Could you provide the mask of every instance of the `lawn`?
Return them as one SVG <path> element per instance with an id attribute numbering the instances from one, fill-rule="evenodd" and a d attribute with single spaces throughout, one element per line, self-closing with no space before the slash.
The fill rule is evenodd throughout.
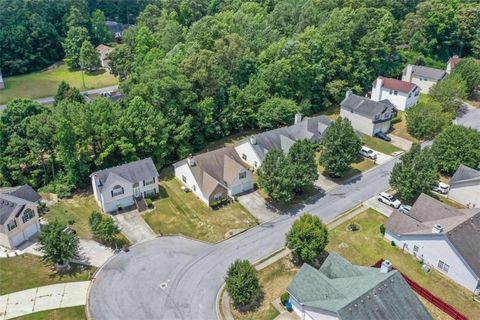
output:
<path id="1" fill-rule="evenodd" d="M 390 155 L 395 152 L 402 151 L 404 151 L 403 150 L 390 143 L 375 137 L 372 137 L 367 135 L 363 135 L 362 140 L 365 146 L 374 150 L 385 154 Z"/>
<path id="2" fill-rule="evenodd" d="M 51 221 L 57 219 L 59 222 L 71 225 L 81 239 L 93 239 L 88 220 L 92 211 L 101 211 L 93 195 L 85 194 L 80 194 L 68 199 L 62 199 L 57 203 L 49 207 L 49 211 L 43 216 L 46 220 Z"/>
<path id="3" fill-rule="evenodd" d="M 85 310 L 85 306 L 77 306 L 73 307 L 58 309 L 46 310 L 15 318 L 12 320 L 67 320 L 65 319 L 72 320 L 86 320 Z"/>
<path id="4" fill-rule="evenodd" d="M 291 256 L 289 255 L 259 271 L 258 274 L 264 295 L 261 305 L 254 312 L 240 312 L 231 304 L 231 310 L 235 320 L 273 320 L 279 313 L 270 302 L 280 297 L 282 293 L 286 292 L 286 289 L 294 277 L 298 270 L 291 261 Z"/>
<path id="5" fill-rule="evenodd" d="M 206 205 L 191 192 L 187 193 L 181 190 L 181 183 L 174 178 L 170 177 L 160 182 L 161 198 L 154 203 L 154 210 L 145 214 L 144 219 L 156 233 L 165 235 L 170 234 L 179 234 L 201 240 L 212 242 L 217 242 L 223 240 L 228 236 L 230 231 L 236 231 L 245 229 L 253 226 L 257 224 L 256 219 L 244 208 L 239 203 L 235 202 L 217 210 L 213 210 Z"/>
<path id="6" fill-rule="evenodd" d="M 5 85 L 5 89 L 0 91 L 0 103 L 7 103 L 8 100 L 18 97 L 30 98 L 32 99 L 46 97 L 55 95 L 59 83 L 63 80 L 67 82 L 72 86 L 76 87 L 81 91 L 110 86 L 118 84 L 118 80 L 112 75 L 108 71 L 102 70 L 92 73 L 85 73 L 85 88 L 83 87 L 81 71 L 70 71 L 65 64 L 59 63 L 57 67 L 27 74 L 9 77 L 4 77 Z"/>
<path id="7" fill-rule="evenodd" d="M 90 279 L 90 275 L 94 273 L 95 268 L 91 267 L 83 267 L 72 264 L 72 268 L 68 273 L 60 274 L 56 273 L 54 269 L 49 265 L 43 262 L 40 257 L 28 254 L 23 254 L 18 256 L 10 258 L 4 258 L 0 259 L 0 295 L 42 286 L 60 283 L 80 281 L 85 281 Z"/>
<path id="8" fill-rule="evenodd" d="M 343 177 L 339 178 L 332 178 L 326 175 L 324 167 L 317 162 L 320 156 L 319 152 L 316 153 L 317 168 L 318 172 L 323 175 L 330 179 L 339 183 L 358 174 L 374 167 L 375 163 L 371 160 L 365 158 L 359 155 L 356 160 L 351 166 L 345 173 Z"/>
<path id="9" fill-rule="evenodd" d="M 403 111 L 399 111 L 396 120 L 392 121 L 392 125 L 393 131 L 390 133 L 392 134 L 416 143 L 420 142 L 419 141 L 419 140 L 415 138 L 408 133 L 407 128 L 406 113 Z"/>
<path id="10" fill-rule="evenodd" d="M 410 255 L 402 252 L 399 248 L 391 246 L 389 242 L 385 241 L 380 231 L 380 226 L 386 222 L 387 218 L 379 213 L 372 209 L 368 209 L 354 218 L 332 230 L 330 234 L 329 244 L 327 248 L 328 251 L 335 251 L 355 264 L 369 266 L 373 264 L 380 259 L 388 259 L 392 261 L 393 266 L 436 295 L 462 312 L 468 317 L 472 319 L 477 319 L 480 312 L 480 304 L 473 301 L 471 293 L 453 282 L 434 270 L 428 273 L 424 273 L 421 268 L 421 264 Z M 355 232 L 347 231 L 347 225 L 354 222 L 360 226 L 360 231 Z M 364 244 L 368 242 L 368 246 Z"/>

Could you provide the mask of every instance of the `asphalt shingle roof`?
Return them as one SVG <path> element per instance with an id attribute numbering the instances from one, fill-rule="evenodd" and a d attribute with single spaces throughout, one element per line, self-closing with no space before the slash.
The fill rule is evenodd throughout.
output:
<path id="1" fill-rule="evenodd" d="M 396 79 L 384 77 L 381 76 L 377 78 L 379 78 L 383 80 L 383 86 L 386 88 L 394 90 L 401 92 L 408 93 L 418 86 L 415 85 L 415 84 L 408 82 Z M 375 86 L 377 80 L 373 81 L 373 86 Z"/>
<path id="2" fill-rule="evenodd" d="M 396 116 L 397 111 L 394 105 L 390 101 L 386 100 L 378 101 L 374 101 L 368 98 L 359 96 L 354 94 L 349 94 L 341 103 L 341 108 L 349 111 L 353 113 L 359 114 L 374 121 L 378 117 L 386 113 L 390 113 L 390 119 Z"/>
<path id="3" fill-rule="evenodd" d="M 22 209 L 27 203 L 33 203 L 38 202 L 41 198 L 39 194 L 31 187 L 28 185 L 21 185 L 23 186 L 12 187 L 0 188 L 0 225 L 3 225 L 12 213 L 18 208 Z"/>
<path id="4" fill-rule="evenodd" d="M 467 183 L 475 182 L 479 184 L 480 186 L 480 170 L 476 170 L 462 164 L 461 164 L 451 179 L 450 182 L 451 187 L 455 187 L 455 186 L 460 184 Z"/>
<path id="5" fill-rule="evenodd" d="M 412 75 L 419 77 L 423 77 L 435 80 L 437 81 L 443 79 L 446 75 L 447 74 L 445 70 L 437 69 L 423 66 L 413 65 L 412 68 Z"/>
<path id="6" fill-rule="evenodd" d="M 388 273 L 381 273 L 378 268 L 361 267 L 353 265 L 348 261 L 335 253 L 330 253 L 322 267 L 318 270 L 305 263 L 286 290 L 300 303 L 315 308 L 319 308 L 337 313 L 342 320 L 391 319 L 395 320 L 414 319 L 432 319 L 428 313 L 398 271 L 392 271 Z"/>

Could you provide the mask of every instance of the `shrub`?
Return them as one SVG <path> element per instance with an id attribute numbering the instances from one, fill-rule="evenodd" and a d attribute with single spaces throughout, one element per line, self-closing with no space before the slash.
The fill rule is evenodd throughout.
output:
<path id="1" fill-rule="evenodd" d="M 396 246 L 395 241 L 392 240 L 391 242 L 391 246 Z"/>
<path id="2" fill-rule="evenodd" d="M 151 198 L 147 198 L 145 199 L 147 207 L 152 208 L 153 206 L 153 200 Z"/>
<path id="3" fill-rule="evenodd" d="M 285 306 L 289 300 L 289 294 L 288 292 L 284 292 L 281 296 L 280 298 L 282 305 L 284 305 Z"/>
<path id="4" fill-rule="evenodd" d="M 91 230 L 95 238 L 108 243 L 112 242 L 120 232 L 118 227 L 110 216 L 105 216 L 95 211 L 93 211 L 89 219 L 89 222 Z"/>
<path id="5" fill-rule="evenodd" d="M 383 236 L 385 233 L 385 226 L 382 224 L 380 227 L 380 232 Z"/>
<path id="6" fill-rule="evenodd" d="M 231 298 L 236 305 L 242 307 L 253 304 L 258 301 L 261 295 L 261 288 L 256 269 L 252 266 L 248 260 L 235 260 L 229 268 L 227 272 L 226 285 L 227 290 Z"/>

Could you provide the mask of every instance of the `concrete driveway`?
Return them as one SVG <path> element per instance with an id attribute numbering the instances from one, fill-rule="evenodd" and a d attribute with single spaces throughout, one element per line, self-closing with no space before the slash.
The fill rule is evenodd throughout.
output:
<path id="1" fill-rule="evenodd" d="M 259 223 L 265 222 L 277 217 L 277 210 L 266 202 L 264 198 L 256 191 L 252 192 L 237 197 L 237 200 L 256 218 Z"/>
<path id="2" fill-rule="evenodd" d="M 32 313 L 46 310 L 62 308 L 85 305 L 87 300 L 87 292 L 91 281 L 83 281 L 81 282 L 74 282 L 50 285 L 21 291 L 1 296 L 0 297 L 0 319 L 9 319 L 25 315 Z"/>
<path id="3" fill-rule="evenodd" d="M 123 213 L 119 213 L 113 216 L 113 218 L 117 223 L 121 230 L 124 234 L 132 243 L 136 243 L 144 241 L 153 239 L 157 236 L 143 218 L 141 213 L 136 210 L 127 212 Z"/>
<path id="4" fill-rule="evenodd" d="M 406 151 L 410 150 L 411 147 L 413 143 L 410 141 L 406 139 L 400 137 L 393 134 L 389 134 L 391 141 L 390 143 L 399 148 Z"/>
<path id="5" fill-rule="evenodd" d="M 480 131 L 480 109 L 475 108 L 465 103 L 464 103 L 457 117 L 454 121 L 454 123 L 467 127 L 469 127 L 478 130 L 476 131 Z"/>
<path id="6" fill-rule="evenodd" d="M 365 206 L 373 209 L 381 213 L 387 217 L 388 217 L 392 214 L 395 209 L 377 200 L 377 196 L 374 196 L 363 203 Z"/>
<path id="7" fill-rule="evenodd" d="M 93 240 L 80 240 L 79 252 L 76 259 L 73 259 L 73 262 L 81 263 L 98 267 L 102 266 L 110 257 L 114 255 L 114 250 L 99 243 Z"/>
<path id="8" fill-rule="evenodd" d="M 376 164 L 381 165 L 388 162 L 393 159 L 393 157 L 389 155 L 379 152 L 375 150 L 375 151 L 377 154 L 377 158 L 375 162 Z"/>

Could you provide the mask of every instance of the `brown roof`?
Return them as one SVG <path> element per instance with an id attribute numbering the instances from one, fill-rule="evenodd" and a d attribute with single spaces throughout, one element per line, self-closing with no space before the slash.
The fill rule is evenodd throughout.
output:
<path id="1" fill-rule="evenodd" d="M 451 71 L 453 71 L 458 63 L 461 61 L 461 57 L 460 59 L 457 55 L 455 55 L 449 59 L 448 63 L 449 63 L 451 67 Z"/>
<path id="2" fill-rule="evenodd" d="M 101 44 L 96 47 L 96 51 L 102 53 L 107 53 L 114 49 L 113 48 L 105 45 L 103 44 Z"/>
<path id="3" fill-rule="evenodd" d="M 417 87 L 415 84 L 408 82 L 396 79 L 379 76 L 378 78 L 382 79 L 383 81 L 383 86 L 386 88 L 402 92 L 408 93 L 412 91 L 415 87 Z M 376 81 L 376 79 L 373 84 L 375 87 Z"/>

